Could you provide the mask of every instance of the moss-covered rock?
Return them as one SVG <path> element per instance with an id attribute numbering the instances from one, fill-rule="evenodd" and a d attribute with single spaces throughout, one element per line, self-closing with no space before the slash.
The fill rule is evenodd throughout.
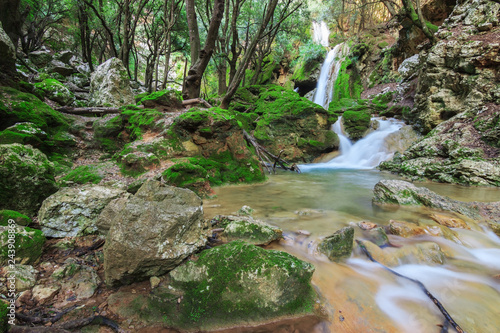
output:
<path id="1" fill-rule="evenodd" d="M 54 167 L 44 154 L 37 149 L 19 144 L 10 144 L 8 145 L 0 145 L 0 208 L 15 210 L 30 216 L 35 215 L 43 200 L 58 190 L 54 177 Z"/>
<path id="2" fill-rule="evenodd" d="M 310 162 L 321 154 L 330 152 L 338 148 L 338 136 L 330 130 L 331 125 L 337 120 L 337 116 L 294 92 L 275 85 L 255 86 L 239 89 L 230 108 L 232 110 L 250 112 L 258 116 L 254 125 L 254 135 L 257 140 L 276 155 L 282 150 L 284 151 L 282 157 L 289 161 L 298 162 Z"/>
<path id="3" fill-rule="evenodd" d="M 158 91 L 143 97 L 140 99 L 140 103 L 147 108 L 155 108 L 161 110 L 176 109 L 182 107 L 182 93 L 178 91 L 172 90 L 161 90 L 163 91 Z"/>
<path id="4" fill-rule="evenodd" d="M 7 265 L 9 259 L 14 259 L 9 256 L 8 246 L 9 242 L 9 234 L 14 235 L 15 245 L 15 260 L 16 264 L 32 264 L 42 255 L 42 248 L 46 240 L 44 234 L 39 230 L 16 225 L 12 228 L 9 226 L 0 226 L 0 265 L 2 266 Z"/>
<path id="5" fill-rule="evenodd" d="M 332 235 L 324 238 L 318 246 L 318 250 L 327 256 L 330 260 L 335 261 L 345 258 L 350 256 L 352 251 L 354 238 L 354 231 L 353 227 L 346 227 L 337 231 Z"/>
<path id="6" fill-rule="evenodd" d="M 44 131 L 52 133 L 59 130 L 66 129 L 70 126 L 67 118 L 60 113 L 56 111 L 33 95 L 28 93 L 21 92 L 13 88 L 2 86 L 0 89 L 0 119 L 2 119 L 0 126 L 2 130 L 21 122 L 31 122 Z"/>
<path id="7" fill-rule="evenodd" d="M 160 306 L 172 325 L 179 328 L 203 330 L 247 324 L 254 324 L 269 321 L 284 316 L 300 316 L 314 313 L 314 304 L 317 297 L 310 283 L 314 267 L 310 264 L 296 258 L 287 253 L 273 250 L 268 251 L 241 241 L 236 241 L 202 252 L 197 261 L 191 261 L 177 268 L 170 273 L 172 284 L 183 296 L 183 300 L 178 306 L 173 298 L 166 293 L 161 296 L 162 302 L 150 301 L 149 308 Z"/>
<path id="8" fill-rule="evenodd" d="M 10 223 L 8 221 L 12 219 L 17 225 L 26 226 L 31 225 L 32 221 L 29 217 L 16 211 L 8 210 L 0 210 L 0 226 L 6 226 Z"/>
<path id="9" fill-rule="evenodd" d="M 123 147 L 124 141 L 120 135 L 125 128 L 125 117 L 121 115 L 116 116 L 112 116 L 104 117 L 98 120 L 94 121 L 93 126 L 94 134 L 94 138 L 101 149 L 108 153 L 112 153 L 118 150 Z"/>
<path id="10" fill-rule="evenodd" d="M 347 111 L 343 113 L 342 122 L 344 126 L 345 131 L 352 140 L 357 140 L 363 137 L 366 132 L 370 126 L 371 117 L 370 113 L 363 111 Z"/>
<path id="11" fill-rule="evenodd" d="M 220 237 L 223 241 L 228 242 L 236 240 L 242 240 L 248 243 L 256 245 L 266 245 L 273 241 L 278 240 L 282 238 L 282 230 L 276 227 L 270 225 L 263 221 L 254 219 L 252 217 L 244 216 L 216 216 L 211 222 L 215 227 L 224 229 L 224 231 L 216 236 Z"/>
<path id="12" fill-rule="evenodd" d="M 88 184 L 86 183 L 98 184 L 104 177 L 104 176 L 100 169 L 98 165 L 84 165 L 76 167 L 58 181 L 63 185 L 75 183 L 78 184 Z"/>
<path id="13" fill-rule="evenodd" d="M 47 133 L 34 124 L 30 122 L 24 122 L 20 123 L 16 123 L 15 125 L 11 126 L 0 132 L 0 144 L 8 144 L 12 143 L 29 144 L 34 147 L 38 148 L 42 147 L 47 137 Z"/>
<path id="14" fill-rule="evenodd" d="M 40 90 L 43 91 L 46 97 L 62 105 L 69 105 L 73 103 L 75 99 L 74 94 L 65 86 L 57 80 L 53 79 L 46 79 L 41 82 L 35 84 L 35 87 Z"/>
<path id="15" fill-rule="evenodd" d="M 128 106 L 121 114 L 122 118 L 125 123 L 126 130 L 130 135 L 130 139 L 133 140 L 141 139 L 142 135 L 145 130 L 160 130 L 164 129 L 158 121 L 164 118 L 164 114 L 158 110 L 152 109 L 141 109 Z M 116 119 L 108 126 L 118 125 L 118 119 Z"/>

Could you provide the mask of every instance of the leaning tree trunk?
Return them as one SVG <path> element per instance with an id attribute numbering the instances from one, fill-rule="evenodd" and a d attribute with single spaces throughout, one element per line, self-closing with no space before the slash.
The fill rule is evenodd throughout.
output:
<path id="1" fill-rule="evenodd" d="M 223 17 L 225 0 L 214 0 L 214 8 L 208 31 L 204 48 L 200 51 L 197 59 L 191 61 L 195 61 L 192 65 L 185 80 L 183 91 L 185 99 L 191 99 L 200 97 L 201 82 L 204 72 L 207 67 L 214 50 L 219 27 Z M 195 0 L 186 0 L 187 2 L 186 10 L 188 10 L 189 4 Z M 191 16 L 195 15 L 188 15 L 188 19 Z"/>

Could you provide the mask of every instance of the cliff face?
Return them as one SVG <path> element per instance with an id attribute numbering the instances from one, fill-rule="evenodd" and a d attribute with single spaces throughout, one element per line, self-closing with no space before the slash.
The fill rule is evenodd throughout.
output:
<path id="1" fill-rule="evenodd" d="M 470 0 L 456 6 L 449 18 L 445 20 L 437 33 L 439 40 L 427 53 L 422 52 L 423 66 L 420 73 L 415 98 L 415 105 L 412 111 L 406 115 L 415 128 L 427 136 L 392 162 L 385 163 L 382 168 L 389 169 L 414 178 L 427 178 L 440 181 L 470 184 L 481 184 L 500 185 L 499 148 L 500 144 L 500 75 L 498 70 L 500 63 L 500 29 L 499 25 L 500 11 L 500 4 L 487 0 Z"/>

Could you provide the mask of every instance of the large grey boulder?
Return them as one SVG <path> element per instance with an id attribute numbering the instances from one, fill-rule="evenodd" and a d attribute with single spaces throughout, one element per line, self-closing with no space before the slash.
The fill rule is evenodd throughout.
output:
<path id="1" fill-rule="evenodd" d="M 179 265 L 183 260 L 206 244 L 206 238 L 204 232 L 202 201 L 195 193 L 189 190 L 164 185 L 157 181 L 147 181 L 128 201 L 122 202 L 121 209 L 115 209 L 120 212 L 114 216 L 104 249 L 104 260 L 105 278 L 108 285 L 126 284 L 164 274 Z"/>
<path id="2" fill-rule="evenodd" d="M 82 187 L 64 188 L 47 198 L 43 203 L 38 215 L 39 222 L 42 227 L 41 229 L 46 236 L 51 237 L 69 237 L 80 236 L 94 233 L 98 231 L 97 220 L 101 212 L 112 200 L 117 198 L 126 194 L 124 190 L 105 186 L 93 185 L 87 185 Z"/>
<path id="3" fill-rule="evenodd" d="M 121 61 L 116 58 L 112 58 L 97 67 L 95 71 L 91 76 L 91 86 L 90 91 L 91 99 L 90 104 L 94 106 L 112 106 L 117 107 L 130 104 L 135 104 L 135 101 L 133 93 L 130 87 L 130 81 L 126 70 Z"/>
<path id="4" fill-rule="evenodd" d="M 4 144 L 0 145 L 0 209 L 6 209 L 18 211 L 29 216 L 34 216 L 45 198 L 46 198 L 58 190 L 54 177 L 54 166 L 47 158 L 45 154 L 29 145 L 24 145 L 17 143 L 12 144 Z"/>
<path id="5" fill-rule="evenodd" d="M 396 180 L 382 180 L 375 185 L 373 203 L 378 205 L 393 204 L 404 206 L 423 206 L 439 210 L 452 212 L 460 214 L 477 221 L 487 222 L 494 232 L 500 235 L 500 202 L 463 202 L 439 195 L 423 187 L 418 187 L 408 182 Z"/>

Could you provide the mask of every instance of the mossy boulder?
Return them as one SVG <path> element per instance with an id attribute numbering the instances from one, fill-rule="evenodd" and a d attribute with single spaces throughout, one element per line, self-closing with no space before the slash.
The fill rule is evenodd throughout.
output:
<path id="1" fill-rule="evenodd" d="M 43 91 L 46 97 L 62 105 L 71 105 L 75 99 L 75 95 L 64 85 L 59 81 L 55 79 L 46 79 L 41 82 L 35 84 L 35 87 L 40 90 Z"/>
<path id="2" fill-rule="evenodd" d="M 21 122 L 29 122 L 33 123 L 39 128 L 46 132 L 51 133 L 69 128 L 69 121 L 64 115 L 54 110 L 49 106 L 30 93 L 24 93 L 10 87 L 0 86 L 0 120 L 1 118 L 0 129 L 2 130 Z"/>
<path id="3" fill-rule="evenodd" d="M 172 281 L 171 285 L 183 296 L 183 301 L 178 305 L 173 301 L 167 301 L 168 294 L 163 295 L 162 307 L 170 320 L 172 326 L 187 329 L 206 330 L 223 327 L 233 327 L 239 325 L 257 324 L 278 318 L 313 314 L 317 297 L 310 283 L 314 268 L 311 264 L 302 261 L 285 252 L 263 249 L 241 241 L 235 241 L 203 252 L 197 260 L 188 262 L 172 271 L 170 275 Z"/>
<path id="4" fill-rule="evenodd" d="M 12 143 L 29 144 L 37 148 L 42 147 L 47 137 L 47 133 L 34 124 L 30 122 L 24 122 L 20 123 L 17 123 L 11 126 L 0 132 L 0 144 L 8 144 Z"/>
<path id="5" fill-rule="evenodd" d="M 240 88 L 237 92 L 233 102 L 230 106 L 231 110 L 256 114 L 258 117 L 254 124 L 254 137 L 263 145 L 273 153 L 277 155 L 283 150 L 282 157 L 289 161 L 296 162 L 310 162 L 321 154 L 328 153 L 338 148 L 339 141 L 337 135 L 330 130 L 331 126 L 337 119 L 337 115 L 324 109 L 320 106 L 300 96 L 294 92 L 275 85 L 268 85 L 264 86 L 251 86 L 247 88 Z"/>
<path id="6" fill-rule="evenodd" d="M 333 261 L 337 261 L 341 259 L 350 257 L 352 251 L 354 238 L 354 227 L 345 227 L 335 232 L 333 235 L 325 237 L 318 246 L 318 250 L 322 253 L 326 255 L 329 259 Z"/>
<path id="7" fill-rule="evenodd" d="M 216 216 L 211 222 L 216 224 L 212 225 L 217 228 L 222 228 L 225 230 L 216 236 L 220 237 L 223 241 L 228 242 L 236 240 L 242 240 L 248 243 L 256 245 L 266 245 L 274 241 L 282 238 L 282 230 L 263 221 L 247 216 Z"/>
<path id="8" fill-rule="evenodd" d="M 73 169 L 68 173 L 62 177 L 59 181 L 62 186 L 70 184 L 88 184 L 86 183 L 98 184 L 104 177 L 104 173 L 102 169 L 105 166 L 93 165 L 82 165 Z"/>
<path id="9" fill-rule="evenodd" d="M 161 90 L 163 91 L 158 91 L 148 95 L 141 98 L 140 103 L 147 108 L 153 108 L 161 110 L 177 109 L 182 107 L 182 93 L 178 91 L 172 90 Z"/>
<path id="10" fill-rule="evenodd" d="M 7 265 L 9 257 L 8 246 L 9 234 L 13 234 L 15 241 L 15 260 L 16 264 L 32 264 L 42 255 L 42 248 L 46 240 L 43 234 L 40 230 L 34 229 L 27 227 L 15 225 L 13 229 L 8 226 L 0 226 L 0 266 Z"/>
<path id="11" fill-rule="evenodd" d="M 121 114 L 122 123 L 123 122 L 127 131 L 130 135 L 130 139 L 133 140 L 142 139 L 142 134 L 146 131 L 160 131 L 166 128 L 161 121 L 165 116 L 163 113 L 155 109 L 141 109 L 131 106 L 127 106 Z M 115 129 L 120 120 L 116 119 L 107 124 L 108 128 L 115 126 Z"/>
<path id="12" fill-rule="evenodd" d="M 344 126 L 345 131 L 352 140 L 358 140 L 362 138 L 370 127 L 370 123 L 371 117 L 370 113 L 362 111 L 347 111 L 343 113 L 342 122 Z"/>
<path id="13" fill-rule="evenodd" d="M 26 226 L 31 225 L 32 221 L 29 217 L 16 211 L 10 210 L 0 210 L 0 226 L 6 226 L 10 223 L 8 221 L 12 219 L 17 225 Z"/>
<path id="14" fill-rule="evenodd" d="M 51 237 L 73 237 L 96 233 L 98 230 L 96 223 L 98 216 L 108 203 L 126 193 L 124 190 L 105 186 L 93 185 L 85 185 L 81 187 L 63 188 L 46 199 L 39 210 L 38 217 L 39 222 L 45 235 Z"/>
<path id="15" fill-rule="evenodd" d="M 18 211 L 29 216 L 35 215 L 43 200 L 58 190 L 54 177 L 54 166 L 41 151 L 28 145 L 27 146 L 15 143 L 17 144 L 0 145 L 0 209 L 8 209 Z"/>

